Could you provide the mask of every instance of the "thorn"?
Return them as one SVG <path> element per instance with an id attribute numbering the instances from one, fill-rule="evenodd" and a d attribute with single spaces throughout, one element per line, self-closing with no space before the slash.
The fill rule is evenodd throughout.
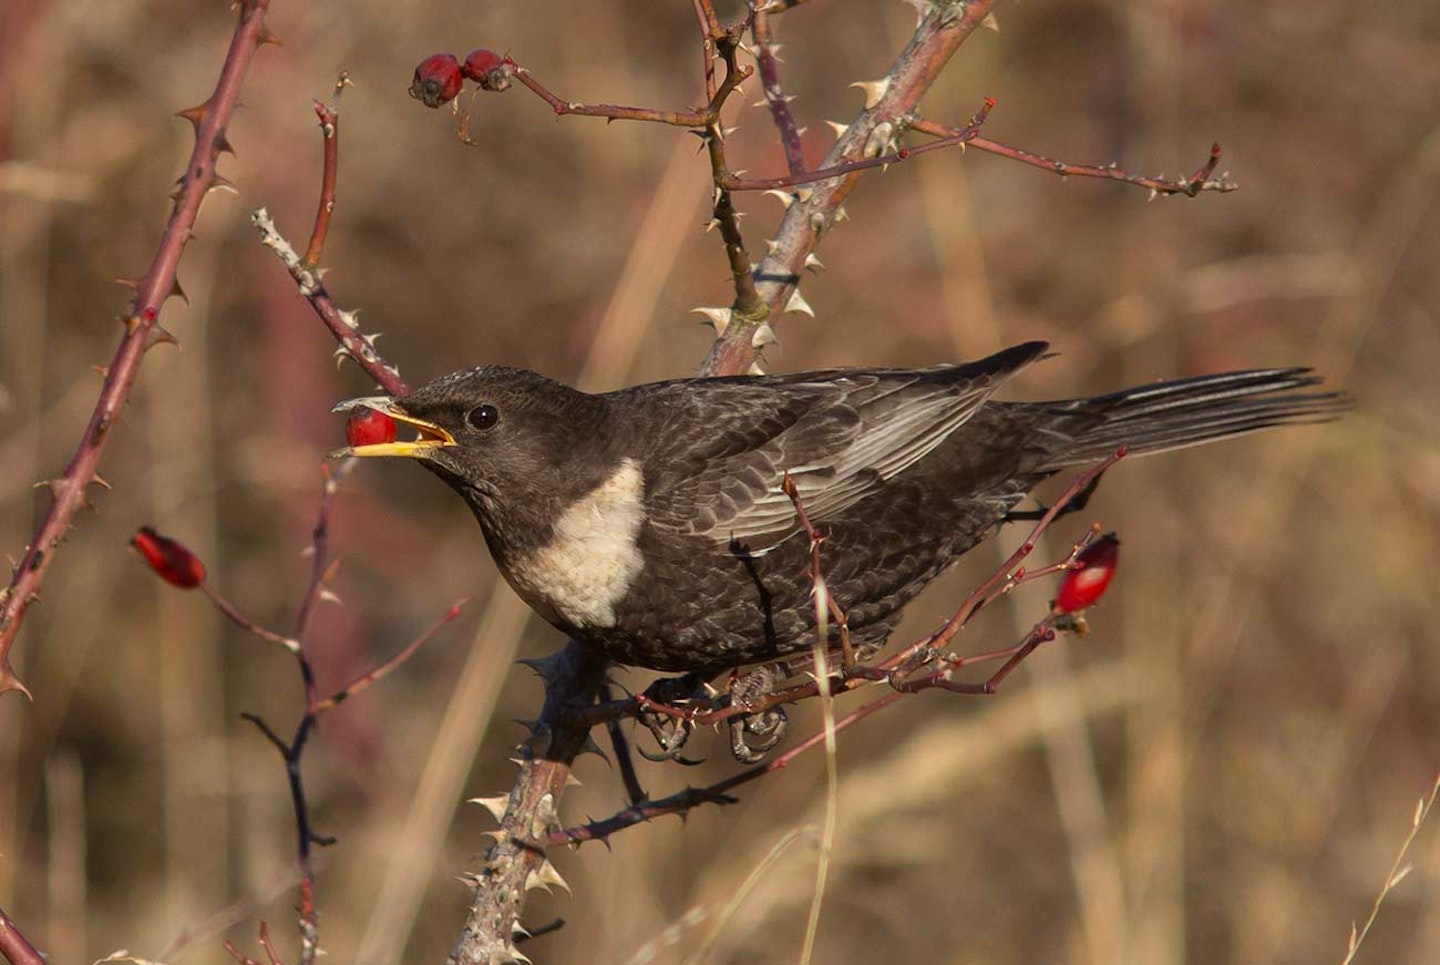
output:
<path id="1" fill-rule="evenodd" d="M 467 803 L 476 804 L 485 808 L 495 819 L 498 823 L 502 821 L 508 807 L 509 795 L 501 795 L 496 797 L 468 799 Z"/>
<path id="2" fill-rule="evenodd" d="M 342 599 L 335 593 L 327 588 L 322 588 L 318 596 L 319 602 L 328 603 L 339 605 L 343 605 Z"/>
<path id="3" fill-rule="evenodd" d="M 705 316 L 705 323 L 711 325 L 714 329 L 717 337 L 723 335 L 733 317 L 733 309 L 728 307 L 698 307 L 691 310 L 691 313 L 697 313 Z"/>
<path id="4" fill-rule="evenodd" d="M 146 352 L 160 344 L 172 344 L 179 348 L 180 344 L 177 338 L 157 322 L 152 326 L 147 334 L 145 348 Z"/>
<path id="5" fill-rule="evenodd" d="M 704 229 L 707 234 L 719 226 L 720 222 L 718 218 L 712 218 L 705 224 Z"/>
<path id="6" fill-rule="evenodd" d="M 885 121 L 876 125 L 867 137 L 863 150 L 863 156 L 870 158 L 878 157 L 893 150 L 895 146 L 895 129 L 892 123 Z"/>
<path id="7" fill-rule="evenodd" d="M 588 753 L 594 754 L 609 763 L 609 760 L 603 750 L 593 737 L 587 736 L 585 744 L 577 755 L 578 756 Z"/>
<path id="8" fill-rule="evenodd" d="M 214 148 L 216 155 L 223 153 L 227 153 L 233 156 L 237 156 L 236 152 L 227 137 L 225 133 L 222 132 L 217 135 Z"/>
<path id="9" fill-rule="evenodd" d="M 584 787 L 583 783 L 574 775 L 573 771 L 566 771 L 565 787 Z"/>
<path id="10" fill-rule="evenodd" d="M 772 189 L 764 192 L 764 195 L 775 197 L 781 203 L 783 208 L 787 210 L 797 199 L 796 193 L 779 189 Z"/>
<path id="11" fill-rule="evenodd" d="M 752 337 L 751 342 L 752 347 L 758 350 L 764 349 L 768 345 L 778 343 L 779 339 L 770 323 L 762 323 L 755 331 Z"/>
<path id="12" fill-rule="evenodd" d="M 1000 26 L 996 14 L 992 11 L 986 15 L 982 22 L 982 26 L 996 33 L 1000 32 Z"/>
<path id="13" fill-rule="evenodd" d="M 209 109 L 209 100 L 194 107 L 175 112 L 176 116 L 184 119 L 190 122 L 196 134 L 198 134 L 199 129 Z"/>
<path id="14" fill-rule="evenodd" d="M 836 209 L 832 224 L 837 224 L 848 220 L 848 213 L 844 206 L 840 205 Z"/>
<path id="15" fill-rule="evenodd" d="M 848 87 L 861 89 L 865 95 L 864 106 L 867 110 L 874 109 L 885 95 L 890 84 L 890 78 L 887 76 L 875 81 L 865 82 L 854 82 Z"/>
<path id="16" fill-rule="evenodd" d="M 338 313 L 340 320 L 348 327 L 353 330 L 358 329 L 359 321 L 359 310 L 350 311 L 340 310 Z"/>
<path id="17" fill-rule="evenodd" d="M 216 174 L 211 184 L 207 187 L 206 192 L 207 197 L 211 192 L 218 191 L 227 192 L 238 196 L 239 193 L 233 182 L 222 176 Z"/>
<path id="18" fill-rule="evenodd" d="M 569 885 L 558 872 L 550 861 L 546 859 L 542 863 L 538 871 L 538 875 L 542 881 L 562 888 L 568 893 L 572 893 Z"/>
<path id="19" fill-rule="evenodd" d="M 531 668 L 545 683 L 553 683 L 559 676 L 560 650 L 556 652 L 546 657 L 521 659 L 516 662 Z"/>
<path id="20" fill-rule="evenodd" d="M 812 252 L 807 254 L 802 267 L 817 272 L 824 269 L 824 265 L 815 254 Z"/>
<path id="21" fill-rule="evenodd" d="M 137 292 L 140 284 L 138 279 L 122 278 L 116 278 L 112 281 L 117 284 Z"/>
<path id="22" fill-rule="evenodd" d="M 282 41 L 267 27 L 263 27 L 257 36 L 256 42 L 257 48 L 268 44 L 272 44 L 278 46 L 282 45 Z"/>
<path id="23" fill-rule="evenodd" d="M 746 374 L 754 376 L 762 376 L 767 374 L 758 361 L 752 362 L 747 370 Z"/>
<path id="24" fill-rule="evenodd" d="M 179 281 L 178 276 L 172 279 L 172 284 L 166 298 L 179 297 L 186 305 L 190 304 L 188 296 Z"/>
<path id="25" fill-rule="evenodd" d="M 490 830 L 482 833 L 483 835 L 492 839 L 498 844 L 506 840 L 509 836 L 509 832 L 503 829 Z"/>
<path id="26" fill-rule="evenodd" d="M 773 238 L 768 238 L 764 240 L 767 247 L 767 253 L 772 255 L 780 248 L 780 242 Z"/>
<path id="27" fill-rule="evenodd" d="M 848 131 L 850 125 L 834 121 L 828 120 L 824 123 L 831 128 L 837 140 L 845 135 Z"/>
<path id="28" fill-rule="evenodd" d="M 793 312 L 797 312 L 806 314 L 813 318 L 816 314 L 797 287 L 789 298 L 783 311 L 786 313 Z"/>

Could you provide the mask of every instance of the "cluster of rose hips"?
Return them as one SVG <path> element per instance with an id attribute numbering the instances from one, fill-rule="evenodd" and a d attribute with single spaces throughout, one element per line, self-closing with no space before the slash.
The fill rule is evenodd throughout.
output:
<path id="1" fill-rule="evenodd" d="M 502 91 L 509 88 L 516 64 L 508 56 L 503 57 L 490 50 L 482 48 L 469 53 L 462 64 L 454 54 L 437 54 L 426 58 L 417 66 L 409 93 L 428 107 L 436 108 L 454 99 L 461 91 L 465 79 L 471 80 L 487 91 Z"/>

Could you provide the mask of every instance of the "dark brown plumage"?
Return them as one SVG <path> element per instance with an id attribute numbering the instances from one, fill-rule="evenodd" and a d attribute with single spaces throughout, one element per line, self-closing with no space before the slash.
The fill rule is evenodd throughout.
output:
<path id="1" fill-rule="evenodd" d="M 500 570 L 526 601 L 555 626 L 622 663 L 669 671 L 713 672 L 808 650 L 814 628 L 805 540 L 781 483 L 788 471 L 811 520 L 827 535 L 823 564 L 830 593 L 846 611 L 856 645 L 879 644 L 891 632 L 902 606 L 952 561 L 980 541 L 1035 485 L 1061 470 L 1102 460 L 1122 445 L 1137 454 L 1175 449 L 1275 426 L 1329 420 L 1349 404 L 1341 395 L 1304 391 L 1320 381 L 1304 368 L 1268 369 L 1164 382 L 1082 400 L 1026 403 L 992 402 L 991 396 L 1013 372 L 1045 355 L 1046 344 L 1032 341 L 970 364 L 920 370 L 842 369 L 778 376 L 674 380 L 591 396 L 523 370 L 486 366 L 441 377 L 402 399 L 360 398 L 338 408 L 375 407 L 418 430 L 417 441 L 355 447 L 344 454 L 414 456 L 461 494 L 474 513 Z"/>

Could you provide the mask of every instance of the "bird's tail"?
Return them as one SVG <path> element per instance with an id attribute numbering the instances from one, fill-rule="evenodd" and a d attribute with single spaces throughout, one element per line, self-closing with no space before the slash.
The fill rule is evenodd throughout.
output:
<path id="1" fill-rule="evenodd" d="M 1054 470 L 1103 460 L 1123 445 L 1131 455 L 1180 449 L 1284 425 L 1330 422 L 1352 406 L 1352 400 L 1342 392 L 1303 392 L 1323 381 L 1307 368 L 1282 368 L 1225 373 L 1150 384 L 1088 399 L 1054 404 L 1080 418 L 1072 443 L 1064 448 L 1047 468 Z"/>

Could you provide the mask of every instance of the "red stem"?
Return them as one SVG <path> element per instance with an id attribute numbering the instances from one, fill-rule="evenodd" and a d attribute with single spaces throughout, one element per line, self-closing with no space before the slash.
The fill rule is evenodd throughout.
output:
<path id="1" fill-rule="evenodd" d="M 229 146 L 224 134 L 239 98 L 241 87 L 256 50 L 273 39 L 263 24 L 269 0 L 245 0 L 240 4 L 236 28 L 213 94 L 203 105 L 182 113 L 196 128 L 195 144 L 155 257 L 138 286 L 132 306 L 123 319 L 126 331 L 106 372 L 101 392 L 86 429 L 62 477 L 52 485 L 53 499 L 15 572 L 0 606 L 0 693 L 15 689 L 29 694 L 11 667 L 9 653 L 29 606 L 39 598 L 39 591 L 53 558 L 77 511 L 87 504 L 86 494 L 113 428 L 127 402 L 148 347 L 171 338 L 157 322 L 164 301 L 177 292 L 176 269 L 205 196 L 217 182 L 216 160 Z"/>
<path id="2" fill-rule="evenodd" d="M 46 959 L 26 938 L 4 911 L 0 909 L 0 955 L 4 956 L 11 965 L 46 965 Z"/>

